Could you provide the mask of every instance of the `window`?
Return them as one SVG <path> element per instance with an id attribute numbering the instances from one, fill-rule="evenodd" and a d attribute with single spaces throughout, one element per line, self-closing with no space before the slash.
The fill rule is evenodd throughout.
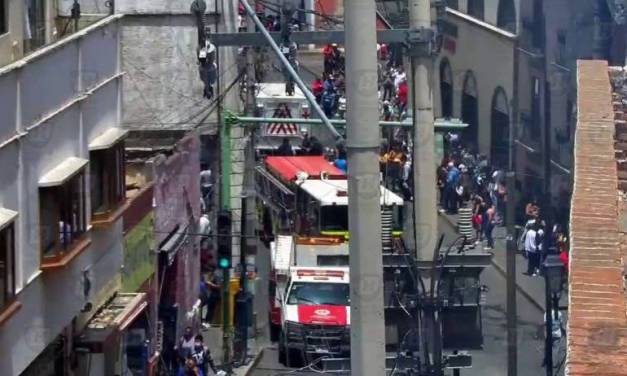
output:
<path id="1" fill-rule="evenodd" d="M 44 45 L 45 44 L 46 30 L 45 14 L 46 4 L 46 0 L 25 0 L 25 8 L 24 10 L 28 21 L 24 33 L 24 48 L 25 52 L 30 52 Z"/>
<path id="2" fill-rule="evenodd" d="M 55 262 L 72 251 L 86 231 L 85 184 L 85 174 L 83 168 L 78 173 L 61 185 L 40 188 L 40 221 L 42 262 Z"/>
<path id="3" fill-rule="evenodd" d="M 447 59 L 443 59 L 440 65 L 440 83 L 441 105 L 442 117 L 447 118 L 452 117 L 453 113 L 453 83 L 452 70 L 450 65 Z"/>
<path id="4" fill-rule="evenodd" d="M 446 6 L 453 9 L 459 9 L 458 6 L 458 0 L 447 0 L 446 2 Z"/>
<path id="5" fill-rule="evenodd" d="M 5 0 L 0 0 L 0 34 L 4 34 L 8 31 L 7 8 L 7 1 Z"/>
<path id="6" fill-rule="evenodd" d="M 497 25 L 498 27 L 513 33 L 517 32 L 516 31 L 516 11 L 515 7 L 514 0 L 500 0 L 498 5 L 497 16 Z"/>
<path id="7" fill-rule="evenodd" d="M 108 149 L 94 150 L 90 151 L 90 187 L 91 213 L 95 220 L 105 217 L 120 206 L 124 202 L 126 193 L 125 180 L 125 171 L 124 142 L 120 141 Z"/>
<path id="8" fill-rule="evenodd" d="M 330 206 L 322 206 L 320 223 L 321 231 L 348 231 L 348 207 L 343 205 L 332 205 Z"/>
<path id="9" fill-rule="evenodd" d="M 15 262 L 14 257 L 15 253 L 14 244 L 14 227 L 12 223 L 0 230 L 0 312 L 9 306 L 13 301 L 15 297 Z"/>
<path id="10" fill-rule="evenodd" d="M 345 283 L 317 283 L 295 282 L 292 286 L 289 295 L 287 304 L 292 305 L 323 305 L 346 306 L 350 304 L 350 295 L 349 284 Z"/>
<path id="11" fill-rule="evenodd" d="M 471 16 L 477 19 L 482 20 L 484 19 L 484 0 L 468 0 L 468 6 L 467 13 Z"/>

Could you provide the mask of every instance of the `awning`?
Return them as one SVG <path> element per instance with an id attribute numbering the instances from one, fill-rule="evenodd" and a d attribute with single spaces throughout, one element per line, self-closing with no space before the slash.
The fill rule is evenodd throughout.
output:
<path id="1" fill-rule="evenodd" d="M 79 172 L 83 167 L 87 165 L 88 160 L 81 158 L 71 157 L 66 159 L 42 177 L 39 181 L 39 187 L 47 187 L 58 186 L 63 184 Z"/>
<path id="2" fill-rule="evenodd" d="M 94 151 L 99 150 L 108 149 L 123 139 L 128 134 L 128 130 L 123 129 L 115 127 L 108 129 L 104 132 L 91 141 L 88 146 L 90 151 Z"/>
<path id="3" fill-rule="evenodd" d="M 17 212 L 7 209 L 0 207 L 0 230 L 2 230 L 3 229 L 14 221 L 18 214 Z"/>
<path id="4" fill-rule="evenodd" d="M 180 229 L 177 227 L 162 244 L 159 248 L 159 252 L 166 252 L 168 259 L 168 265 L 172 265 L 175 257 L 178 251 L 188 238 L 189 225 L 184 228 Z"/>
<path id="5" fill-rule="evenodd" d="M 114 298 L 101 308 L 99 312 L 89 321 L 86 327 L 79 337 L 75 340 L 75 347 L 87 349 L 93 353 L 103 352 L 107 343 L 115 339 L 117 333 L 125 331 L 144 310 L 148 306 L 146 293 L 119 293 Z"/>

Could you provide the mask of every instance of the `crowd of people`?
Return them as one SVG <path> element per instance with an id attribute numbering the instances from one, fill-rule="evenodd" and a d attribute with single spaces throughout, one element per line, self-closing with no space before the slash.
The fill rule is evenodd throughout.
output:
<path id="1" fill-rule="evenodd" d="M 176 376 L 206 376 L 220 374 L 214 363 L 209 348 L 205 345 L 201 334 L 194 335 L 192 327 L 188 326 L 179 340 L 175 348 L 178 358 L 179 363 Z"/>
<path id="2" fill-rule="evenodd" d="M 380 111 L 380 118 L 387 121 L 398 120 L 404 117 L 407 109 L 409 91 L 406 74 L 402 65 L 397 65 L 396 61 L 388 51 L 388 46 L 381 43 L 378 47 L 378 80 Z M 323 47 L 324 65 L 322 77 L 316 78 L 311 85 L 311 90 L 327 117 L 344 117 L 346 110 L 345 72 L 345 58 L 337 44 L 330 44 Z"/>

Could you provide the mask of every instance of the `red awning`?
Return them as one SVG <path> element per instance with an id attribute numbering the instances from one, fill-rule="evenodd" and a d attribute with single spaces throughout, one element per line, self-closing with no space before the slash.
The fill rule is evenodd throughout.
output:
<path id="1" fill-rule="evenodd" d="M 285 182 L 292 182 L 296 180 L 298 173 L 303 172 L 313 179 L 320 179 L 321 173 L 325 172 L 328 179 L 345 179 L 346 175 L 343 171 L 335 167 L 322 156 L 304 156 L 286 157 L 268 156 L 265 161 L 267 169 L 273 174 Z"/>

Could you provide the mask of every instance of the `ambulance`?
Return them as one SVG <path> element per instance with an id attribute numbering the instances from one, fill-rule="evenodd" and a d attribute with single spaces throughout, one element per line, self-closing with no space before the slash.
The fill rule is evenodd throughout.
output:
<path id="1" fill-rule="evenodd" d="M 291 267 L 289 273 L 284 294 L 281 298 L 281 329 L 279 341 L 279 361 L 289 367 L 297 366 L 310 363 L 321 357 L 348 357 L 350 352 L 350 302 L 349 271 L 348 267 Z"/>

